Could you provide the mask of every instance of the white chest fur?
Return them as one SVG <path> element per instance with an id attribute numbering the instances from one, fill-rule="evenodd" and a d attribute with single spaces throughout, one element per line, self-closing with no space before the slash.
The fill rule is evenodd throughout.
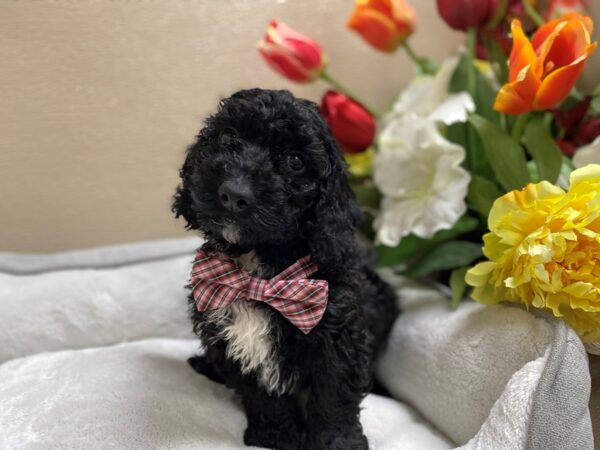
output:
<path id="1" fill-rule="evenodd" d="M 273 341 L 272 326 L 269 319 L 269 315 L 253 301 L 236 301 L 227 308 L 213 311 L 208 313 L 204 318 L 219 326 L 221 330 L 219 337 L 227 342 L 226 355 L 230 358 L 238 362 L 243 373 L 255 372 L 259 381 L 268 392 L 282 394 L 291 388 L 294 383 L 294 379 L 281 380 L 279 355 Z M 259 276 L 261 272 L 261 265 L 253 251 L 238 258 L 238 264 L 247 271 Z"/>

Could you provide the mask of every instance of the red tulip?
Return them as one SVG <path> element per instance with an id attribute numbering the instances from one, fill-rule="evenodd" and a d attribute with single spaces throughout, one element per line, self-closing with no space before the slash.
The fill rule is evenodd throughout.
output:
<path id="1" fill-rule="evenodd" d="M 592 118 L 586 122 L 580 127 L 578 131 L 577 136 L 578 141 L 584 144 L 590 143 L 594 141 L 600 134 L 600 115 Z"/>
<path id="2" fill-rule="evenodd" d="M 324 70 L 326 59 L 324 52 L 319 44 L 307 36 L 276 20 L 271 20 L 265 36 L 258 44 L 259 51 L 269 66 L 288 79 L 298 82 L 309 82 L 319 77 Z"/>
<path id="3" fill-rule="evenodd" d="M 545 15 L 546 20 L 550 20 L 558 18 L 569 12 L 576 12 L 582 14 L 589 14 L 589 6 L 586 0 L 550 0 L 550 3 L 546 12 Z"/>
<path id="4" fill-rule="evenodd" d="M 526 1 L 535 7 L 536 0 L 507 0 L 503 19 L 507 18 L 507 19 L 511 20 L 515 18 L 523 18 L 526 14 L 525 7 L 523 3 Z M 501 0 L 490 0 L 490 13 L 488 19 L 492 21 L 499 12 L 498 9 L 501 4 Z"/>
<path id="5" fill-rule="evenodd" d="M 565 156 L 572 157 L 577 149 L 577 146 L 571 142 L 563 139 L 558 139 L 557 138 L 556 143 L 559 147 L 561 151 Z"/>
<path id="6" fill-rule="evenodd" d="M 600 116 L 590 116 L 590 108 L 593 97 L 589 96 L 567 109 L 561 110 L 554 110 L 553 112 L 556 123 L 564 132 L 564 137 L 556 142 L 566 156 L 572 156 L 577 148 L 592 142 L 600 135 Z"/>
<path id="7" fill-rule="evenodd" d="M 593 98 L 590 95 L 583 99 L 583 100 L 564 110 L 556 109 L 552 111 L 556 122 L 565 132 L 567 136 L 574 136 L 584 120 L 590 109 L 591 103 Z"/>
<path id="8" fill-rule="evenodd" d="M 347 24 L 349 28 L 359 33 L 365 41 L 378 50 L 385 52 L 392 52 L 408 38 L 414 31 L 417 19 L 416 13 L 412 6 L 405 0 L 356 0 L 356 6 Z"/>
<path id="9" fill-rule="evenodd" d="M 471 27 L 480 27 L 489 21 L 493 5 L 493 0 L 437 0 L 438 12 L 447 24 L 451 27 L 458 30 L 465 30 Z"/>
<path id="10" fill-rule="evenodd" d="M 338 92 L 330 90 L 324 96 L 321 103 L 321 113 L 329 125 L 334 136 L 342 148 L 347 153 L 358 153 L 363 151 L 371 145 L 374 139 L 376 126 L 373 118 L 365 108 L 351 99 Z"/>
<path id="11" fill-rule="evenodd" d="M 486 46 L 486 41 L 495 41 L 508 58 L 512 46 L 512 42 L 506 31 L 505 31 L 503 26 L 499 26 L 494 29 L 482 28 L 479 30 L 477 38 L 478 38 L 476 50 L 477 50 L 476 55 L 478 59 L 489 60 L 491 56 L 488 52 L 488 48 Z"/>
<path id="12" fill-rule="evenodd" d="M 481 40 L 492 40 L 497 43 L 507 56 L 511 53 L 512 41 L 510 35 L 510 25 L 508 22 L 515 18 L 519 18 L 523 20 L 527 32 L 536 26 L 528 19 L 524 5 L 524 0 L 506 0 L 504 9 L 501 12 L 499 9 L 502 5 L 502 0 L 489 0 L 489 13 L 487 22 L 484 27 L 479 28 L 478 33 L 478 38 L 481 46 Z M 489 59 L 488 49 L 479 48 L 477 55 L 479 59 Z M 536 4 L 536 0 L 525 0 L 533 6 Z"/>

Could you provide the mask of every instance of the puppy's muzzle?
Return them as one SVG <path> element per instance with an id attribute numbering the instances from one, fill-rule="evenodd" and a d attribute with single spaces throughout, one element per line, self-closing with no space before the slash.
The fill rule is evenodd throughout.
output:
<path id="1" fill-rule="evenodd" d="M 256 200 L 251 188 L 248 184 L 238 180 L 227 180 L 221 184 L 218 190 L 219 199 L 223 207 L 234 213 L 239 213 L 249 210 L 254 205 Z"/>

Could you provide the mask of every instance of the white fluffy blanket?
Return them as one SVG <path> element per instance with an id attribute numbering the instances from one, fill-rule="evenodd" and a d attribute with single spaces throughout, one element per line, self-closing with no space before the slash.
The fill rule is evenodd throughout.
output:
<path id="1" fill-rule="evenodd" d="M 192 372 L 185 360 L 197 351 L 200 344 L 191 336 L 186 315 L 185 285 L 195 240 L 169 242 L 38 257 L 0 254 L 0 329 L 0 449 L 126 448 L 135 449 L 160 448 L 241 449 L 245 418 L 237 400 L 228 389 Z M 404 280 L 397 280 L 405 312 L 396 323 L 389 346 L 379 366 L 378 375 L 397 400 L 371 395 L 364 400 L 361 418 L 372 449 L 447 449 L 462 445 L 469 449 L 592 448 L 587 398 L 590 384 L 584 352 L 574 334 L 560 323 L 504 306 L 486 308 L 467 302 L 456 312 L 449 311 L 446 299 L 436 291 Z"/>

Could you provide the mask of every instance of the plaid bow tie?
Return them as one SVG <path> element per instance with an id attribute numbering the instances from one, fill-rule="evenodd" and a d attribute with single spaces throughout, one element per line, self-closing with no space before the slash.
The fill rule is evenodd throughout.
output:
<path id="1" fill-rule="evenodd" d="M 318 266 L 310 261 L 310 255 L 299 260 L 275 277 L 268 280 L 253 277 L 230 259 L 221 259 L 200 249 L 196 254 L 191 274 L 192 294 L 195 300 L 197 309 L 200 312 L 225 308 L 238 299 L 253 300 L 266 303 L 278 311 L 301 331 L 306 335 L 319 323 L 326 309 L 328 294 L 328 281 L 311 279 L 307 278 L 318 271 Z"/>

